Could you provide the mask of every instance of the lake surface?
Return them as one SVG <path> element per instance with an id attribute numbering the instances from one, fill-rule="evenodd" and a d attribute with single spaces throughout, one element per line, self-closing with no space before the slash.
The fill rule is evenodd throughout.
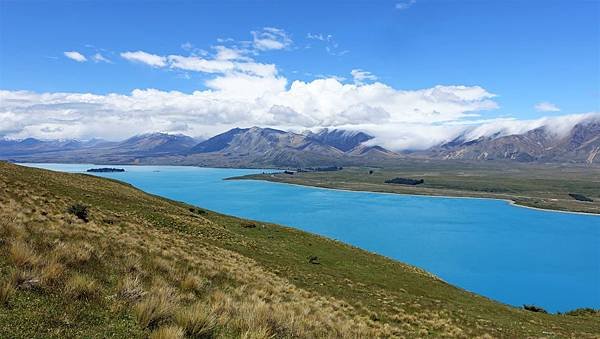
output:
<path id="1" fill-rule="evenodd" d="M 513 206 L 504 201 L 483 199 L 448 198 L 340 191 L 258 181 L 224 181 L 223 178 L 259 172 L 263 170 L 225 169 L 167 166 L 117 166 L 127 170 L 122 173 L 93 173 L 95 175 L 122 180 L 148 192 L 227 214 L 286 225 L 339 240 L 428 270 L 450 283 L 488 297 L 511 305 L 536 304 L 550 311 L 564 311 L 580 307 L 600 308 L 600 216 L 542 211 Z M 25 164 L 31 166 L 69 172 L 83 172 L 98 165 L 80 164 Z"/>

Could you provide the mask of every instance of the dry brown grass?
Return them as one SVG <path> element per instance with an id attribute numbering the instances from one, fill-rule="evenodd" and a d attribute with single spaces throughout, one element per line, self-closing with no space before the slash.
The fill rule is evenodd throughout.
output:
<path id="1" fill-rule="evenodd" d="M 193 338 L 210 338 L 215 330 L 217 322 L 214 315 L 206 304 L 202 302 L 196 302 L 196 303 L 179 311 L 175 317 L 177 324 L 182 327 L 187 335 Z"/>
<path id="2" fill-rule="evenodd" d="M 72 267 L 77 267 L 82 265 L 89 261 L 93 257 L 94 248 L 92 245 L 86 242 L 76 242 L 72 243 L 61 243 L 56 246 L 54 254 L 58 259 L 66 265 Z"/>
<path id="3" fill-rule="evenodd" d="M 137 301 L 143 297 L 146 293 L 138 276 L 132 277 L 128 275 L 121 280 L 117 286 L 117 293 L 118 297 L 129 302 L 133 302 Z"/>
<path id="4" fill-rule="evenodd" d="M 19 289 L 25 289 L 23 290 L 38 288 L 40 285 L 40 280 L 38 272 L 28 268 L 15 268 L 10 275 L 10 281 L 12 285 Z"/>
<path id="5" fill-rule="evenodd" d="M 149 335 L 149 339 L 182 339 L 185 337 L 183 329 L 179 327 L 175 326 L 164 326 L 154 331 Z"/>
<path id="6" fill-rule="evenodd" d="M 5 281 L 0 284 L 0 305 L 5 306 L 9 304 L 11 298 L 15 292 L 13 285 L 9 282 Z"/>
<path id="7" fill-rule="evenodd" d="M 94 279 L 84 274 L 78 273 L 74 273 L 68 280 L 65 285 L 65 291 L 68 296 L 75 299 L 86 300 L 91 300 L 96 299 L 99 295 L 99 287 Z"/>
<path id="8" fill-rule="evenodd" d="M 55 260 L 51 259 L 43 265 L 41 269 L 40 275 L 41 283 L 45 286 L 53 286 L 57 284 L 63 276 L 65 271 L 64 265 Z"/>
<path id="9" fill-rule="evenodd" d="M 199 292 L 206 286 L 207 282 L 205 279 L 198 278 L 197 276 L 188 274 L 182 280 L 180 286 L 184 291 L 194 292 L 197 293 Z"/>
<path id="10" fill-rule="evenodd" d="M 21 241 L 15 241 L 10 244 L 9 250 L 9 254 L 11 259 L 17 267 L 33 267 L 39 262 L 39 258 L 35 252 L 25 243 Z"/>
<path id="11" fill-rule="evenodd" d="M 155 328 L 160 324 L 172 318 L 176 309 L 176 299 L 172 290 L 166 287 L 153 287 L 143 299 L 134 306 L 134 312 L 140 325 L 145 328 Z"/>

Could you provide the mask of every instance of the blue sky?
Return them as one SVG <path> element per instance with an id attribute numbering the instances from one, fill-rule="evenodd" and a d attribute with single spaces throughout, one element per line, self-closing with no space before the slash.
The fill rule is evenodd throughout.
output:
<path id="1" fill-rule="evenodd" d="M 285 78 L 287 88 L 295 80 L 310 82 L 319 78 L 335 77 L 345 84 L 357 84 L 350 71 L 361 70 L 368 76 L 358 82 L 362 84 L 378 82 L 400 91 L 413 91 L 442 86 L 479 86 L 492 95 L 496 107 L 465 111 L 478 115 L 475 119 L 506 117 L 522 119 L 600 111 L 600 1 L 436 1 L 432 0 L 380 1 L 316 1 L 286 2 L 282 1 L 164 2 L 122 1 L 118 2 L 0 1 L 0 89 L 7 91 L 25 90 L 37 93 L 71 92 L 104 95 L 110 93 L 128 95 L 135 89 L 152 89 L 188 93 L 209 88 L 207 81 L 224 75 L 179 68 L 169 64 L 163 67 L 154 67 L 124 58 L 121 53 L 141 51 L 163 57 L 174 55 L 214 58 L 215 46 L 246 50 L 244 55 L 254 63 L 274 65 L 280 78 Z M 265 28 L 276 28 L 287 39 L 284 48 L 258 49 L 252 43 L 255 34 L 263 34 Z M 86 57 L 86 63 L 67 58 L 64 52 L 77 52 Z M 97 53 L 111 62 L 95 62 L 91 59 Z"/>

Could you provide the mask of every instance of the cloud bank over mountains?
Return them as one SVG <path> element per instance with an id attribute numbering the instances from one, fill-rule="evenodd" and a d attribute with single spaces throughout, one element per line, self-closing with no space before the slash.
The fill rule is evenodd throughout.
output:
<path id="1" fill-rule="evenodd" d="M 268 27 L 251 33 L 252 39 L 247 41 L 220 40 L 221 44 L 211 47 L 210 52 L 195 49 L 191 44 L 186 44 L 187 55 L 172 54 L 162 55 L 146 51 L 124 51 L 119 54 L 122 59 L 147 66 L 150 72 L 154 68 L 203 73 L 209 77 L 203 84 L 204 89 L 188 93 L 150 89 L 137 89 L 128 94 L 52 93 L 0 90 L 0 135 L 8 138 L 77 139 L 104 138 L 112 140 L 123 139 L 134 134 L 153 132 L 183 133 L 194 136 L 211 136 L 233 127 L 265 126 L 298 131 L 326 127 L 333 127 L 366 131 L 376 137 L 372 142 L 394 150 L 409 149 L 424 149 L 462 134 L 474 138 L 483 135 L 523 132 L 546 124 L 559 131 L 584 119 L 597 118 L 600 113 L 583 114 L 524 121 L 509 118 L 486 120 L 481 117 L 481 112 L 498 108 L 495 94 L 479 86 L 443 85 L 414 90 L 398 90 L 380 81 L 369 71 L 353 68 L 347 83 L 334 76 L 310 81 L 291 80 L 280 74 L 277 65 L 254 60 L 263 52 L 292 49 L 295 43 L 290 35 L 282 29 Z M 84 62 L 88 59 L 78 52 L 69 50 L 64 56 L 79 62 Z M 543 101 L 535 108 L 541 111 L 555 111 L 559 109 L 553 105 Z M 90 56 L 91 60 L 100 61 L 97 57 Z"/>

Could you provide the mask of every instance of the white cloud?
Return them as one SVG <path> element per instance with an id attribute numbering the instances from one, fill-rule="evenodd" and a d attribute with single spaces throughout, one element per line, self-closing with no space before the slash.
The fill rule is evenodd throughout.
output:
<path id="1" fill-rule="evenodd" d="M 168 130 L 173 120 L 188 125 L 191 133 L 218 132 L 218 126 L 247 126 L 251 125 L 292 126 L 311 128 L 322 126 L 357 125 L 375 123 L 393 126 L 414 123 L 440 123 L 459 120 L 469 116 L 476 111 L 495 108 L 496 104 L 490 99 L 494 96 L 481 88 L 460 86 L 442 86 L 414 91 L 397 90 L 381 83 L 364 85 L 344 84 L 332 78 L 315 80 L 310 82 L 294 81 L 288 87 L 286 78 L 273 74 L 261 76 L 236 71 L 220 75 L 206 81 L 207 90 L 185 93 L 174 91 L 167 92 L 152 89 L 135 90 L 129 94 L 116 94 L 98 95 L 87 93 L 39 93 L 24 91 L 0 91 L 0 134 L 16 137 L 33 136 L 47 138 L 89 138 L 93 137 L 124 138 L 134 133 Z"/>
<path id="2" fill-rule="evenodd" d="M 265 27 L 259 31 L 252 31 L 251 33 L 253 37 L 253 45 L 256 49 L 261 51 L 272 50 L 277 50 L 284 49 L 290 46 L 293 42 L 288 33 L 282 29 L 270 27 Z"/>
<path id="3" fill-rule="evenodd" d="M 125 59 L 134 62 L 138 62 L 146 64 L 155 67 L 166 67 L 166 58 L 162 56 L 157 55 L 148 53 L 143 51 L 137 51 L 135 52 L 124 52 L 119 55 Z"/>
<path id="4" fill-rule="evenodd" d="M 350 72 L 353 78 L 353 79 L 356 84 L 362 84 L 366 81 L 373 81 L 377 80 L 377 77 L 370 72 L 359 69 L 354 69 Z"/>
<path id="5" fill-rule="evenodd" d="M 560 108 L 555 105 L 555 104 L 548 102 L 539 102 L 541 103 L 537 103 L 534 107 L 536 111 L 545 112 L 555 112 L 560 111 Z"/>
<path id="6" fill-rule="evenodd" d="M 76 51 L 67 51 L 63 54 L 68 58 L 78 62 L 83 62 L 87 61 L 87 58 L 83 55 L 80 53 Z"/>
<path id="7" fill-rule="evenodd" d="M 404 10 L 409 8 L 416 3 L 416 0 L 407 0 L 405 1 L 396 3 L 395 8 L 398 10 Z"/>
<path id="8" fill-rule="evenodd" d="M 529 120 L 519 120 L 512 118 L 474 120 L 480 111 L 497 108 L 493 94 L 478 86 L 438 86 L 417 90 L 399 90 L 378 82 L 364 85 L 344 84 L 334 79 L 319 79 L 308 82 L 293 81 L 288 87 L 286 78 L 275 76 L 259 77 L 241 73 L 228 73 L 206 81 L 208 89 L 189 93 L 151 89 L 135 90 L 128 94 L 97 95 L 88 93 L 38 93 L 26 91 L 0 91 L 0 134 L 12 138 L 36 137 L 41 138 L 73 138 L 88 139 L 94 137 L 113 139 L 123 139 L 134 134 L 157 131 L 168 132 L 184 131 L 188 134 L 210 136 L 233 127 L 258 125 L 278 128 L 313 129 L 333 127 L 365 131 L 377 136 L 372 142 L 394 150 L 409 149 L 423 149 L 463 135 L 466 139 L 474 139 L 484 135 L 521 133 L 544 125 L 556 135 L 563 134 L 578 122 L 588 119 L 600 119 L 600 112 Z"/>
<path id="9" fill-rule="evenodd" d="M 112 63 L 109 59 L 105 58 L 102 54 L 98 53 L 97 53 L 93 55 L 91 59 L 95 62 L 97 63 L 99 62 Z"/>

